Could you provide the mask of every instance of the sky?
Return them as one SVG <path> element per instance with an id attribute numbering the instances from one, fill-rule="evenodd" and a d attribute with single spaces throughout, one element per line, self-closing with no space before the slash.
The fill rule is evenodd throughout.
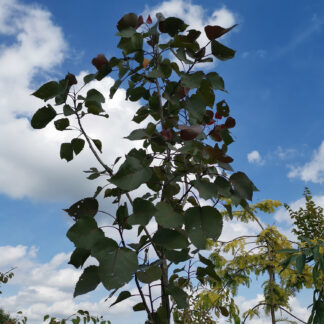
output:
<path id="1" fill-rule="evenodd" d="M 147 15 L 160 11 L 166 16 L 178 16 L 197 29 L 209 24 L 227 27 L 237 23 L 238 27 L 224 37 L 223 42 L 237 51 L 235 59 L 208 66 L 209 71 L 215 70 L 223 76 L 228 92 L 226 99 L 237 122 L 233 132 L 235 142 L 230 148 L 234 168 L 248 174 L 260 191 L 254 195 L 254 203 L 263 199 L 279 200 L 296 208 L 303 205 L 302 195 L 305 185 L 310 188 L 316 202 L 324 207 L 324 130 L 323 126 L 324 78 L 324 4 L 322 0 L 304 1 L 288 0 L 258 1 L 171 0 L 163 1 L 100 0 L 38 1 L 0 0 L 0 229 L 0 272 L 16 266 L 15 278 L 6 286 L 0 298 L 0 306 L 13 313 L 21 309 L 29 318 L 31 324 L 40 323 L 43 315 L 70 316 L 77 308 L 86 308 L 92 312 L 104 315 L 114 323 L 143 323 L 142 317 L 127 311 L 132 303 L 128 301 L 110 310 L 104 300 L 107 294 L 100 288 L 96 292 L 72 299 L 73 287 L 81 272 L 67 265 L 73 247 L 65 235 L 71 223 L 62 210 L 77 200 L 92 194 L 98 183 L 88 181 L 82 172 L 97 163 L 89 154 L 80 154 L 79 158 L 67 164 L 59 159 L 59 145 L 68 135 L 58 134 L 54 127 L 39 131 L 33 130 L 29 124 L 30 117 L 43 104 L 30 94 L 46 81 L 63 78 L 68 71 L 80 77 L 94 70 L 90 60 L 101 52 L 108 57 L 120 55 L 117 50 L 116 23 L 123 14 L 130 12 Z M 130 121 L 139 103 L 124 102 L 125 90 L 120 89 L 106 107 L 110 116 L 109 120 L 90 119 L 86 126 L 94 137 L 103 139 L 103 158 L 110 163 L 117 157 L 126 153 L 132 145 L 121 138 L 128 135 L 134 126 Z M 274 215 L 261 218 L 265 224 L 275 224 L 290 236 L 291 222 L 284 209 L 279 209 Z M 258 229 L 252 224 L 239 224 L 234 222 L 226 224 L 221 239 L 230 238 L 232 234 L 255 233 Z M 310 295 L 305 292 L 306 298 L 293 298 L 292 303 L 298 314 L 306 320 L 308 312 L 306 306 L 311 303 Z M 242 309 L 246 309 L 261 297 L 256 288 L 237 297 Z M 114 81 L 109 77 L 99 84 L 94 84 L 106 94 Z M 111 203 L 106 201 L 103 206 L 112 210 Z"/>

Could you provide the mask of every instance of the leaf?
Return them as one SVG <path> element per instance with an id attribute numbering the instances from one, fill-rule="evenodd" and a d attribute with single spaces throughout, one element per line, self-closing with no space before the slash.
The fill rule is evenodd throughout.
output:
<path id="1" fill-rule="evenodd" d="M 183 262 L 190 259 L 189 250 L 188 248 L 187 248 L 180 251 L 172 250 L 165 250 L 165 254 L 166 258 L 172 262 L 177 263 Z"/>
<path id="2" fill-rule="evenodd" d="M 305 266 L 306 258 L 305 254 L 303 253 L 299 255 L 296 258 L 296 268 L 299 274 L 301 274 L 303 271 Z"/>
<path id="3" fill-rule="evenodd" d="M 199 88 L 202 81 L 204 77 L 204 73 L 201 71 L 196 72 L 191 74 L 188 74 L 186 73 L 182 75 L 181 80 L 181 84 L 185 87 L 192 89 L 197 88 Z"/>
<path id="4" fill-rule="evenodd" d="M 236 24 L 231 27 L 227 28 L 224 28 L 220 26 L 215 25 L 215 26 L 208 25 L 204 28 L 206 35 L 209 40 L 213 40 L 220 37 L 225 34 L 227 33 L 235 27 L 238 25 Z"/>
<path id="5" fill-rule="evenodd" d="M 44 100 L 45 101 L 49 100 L 49 99 L 53 98 L 57 95 L 58 95 L 60 88 L 59 90 L 59 85 L 58 83 L 54 81 L 50 81 L 41 86 L 38 90 L 31 94 L 34 96 Z"/>
<path id="6" fill-rule="evenodd" d="M 69 120 L 68 118 L 63 118 L 56 120 L 54 123 L 56 129 L 60 131 L 63 131 L 70 125 Z"/>
<path id="7" fill-rule="evenodd" d="M 112 252 L 108 253 L 100 259 L 99 272 L 100 277 L 103 284 L 107 290 L 116 289 L 121 287 L 132 279 L 132 275 L 136 272 L 138 268 L 138 264 L 137 257 L 136 253 L 131 250 L 127 248 L 120 248 Z"/>
<path id="8" fill-rule="evenodd" d="M 75 287 L 74 293 L 73 297 L 76 297 L 94 290 L 99 285 L 100 281 L 98 270 L 98 266 L 93 265 L 86 268 L 80 277 Z"/>
<path id="9" fill-rule="evenodd" d="M 64 159 L 68 162 L 72 160 L 73 158 L 73 149 L 71 143 L 63 143 L 61 144 L 60 153 L 60 158 L 63 159 Z"/>
<path id="10" fill-rule="evenodd" d="M 216 90 L 220 90 L 224 91 L 225 89 L 224 81 L 222 77 L 220 77 L 218 73 L 214 72 L 211 72 L 207 74 L 206 77 L 209 81 L 210 82 L 213 89 Z"/>
<path id="11" fill-rule="evenodd" d="M 152 170 L 148 167 L 143 167 L 142 163 L 137 159 L 131 156 L 127 156 L 125 161 L 120 167 L 117 173 L 111 177 L 110 182 L 114 184 L 120 188 L 124 190 L 130 191 L 138 188 L 142 184 L 148 182 L 152 175 Z"/>
<path id="12" fill-rule="evenodd" d="M 159 202 L 156 206 L 157 210 L 155 214 L 155 218 L 158 224 L 166 228 L 174 228 L 182 225 L 183 223 L 183 218 L 181 214 L 175 212 L 171 205 L 165 202 Z"/>
<path id="13" fill-rule="evenodd" d="M 221 176 L 217 176 L 215 181 L 214 182 L 215 185 L 219 194 L 226 198 L 230 198 L 231 194 L 230 189 L 231 191 L 231 186 L 229 182 L 225 178 Z"/>
<path id="14" fill-rule="evenodd" d="M 241 198 L 245 199 L 252 200 L 253 192 L 257 190 L 251 180 L 242 172 L 237 172 L 233 174 L 232 174 L 230 178 L 229 179 L 232 184 L 237 191 Z"/>
<path id="15" fill-rule="evenodd" d="M 179 231 L 170 229 L 160 228 L 154 235 L 152 240 L 153 242 L 166 248 L 171 250 L 174 249 L 182 249 L 187 247 L 188 245 L 188 241 L 186 237 L 181 233 Z"/>
<path id="16" fill-rule="evenodd" d="M 100 237 L 92 247 L 91 250 L 91 255 L 100 261 L 102 259 L 106 256 L 106 254 L 113 252 L 118 249 L 118 245 L 117 242 L 110 238 L 106 237 Z"/>
<path id="17" fill-rule="evenodd" d="M 85 76 L 84 76 L 83 80 L 85 84 L 86 84 L 92 81 L 96 78 L 96 74 L 89 74 Z"/>
<path id="18" fill-rule="evenodd" d="M 85 105 L 88 109 L 88 113 L 92 114 L 97 115 L 104 111 L 100 103 L 96 101 L 90 101 L 90 100 L 85 102 Z"/>
<path id="19" fill-rule="evenodd" d="M 235 56 L 235 51 L 229 48 L 214 40 L 211 43 L 211 47 L 212 53 L 215 57 L 222 61 L 225 61 L 231 59 Z"/>
<path id="20" fill-rule="evenodd" d="M 133 225 L 143 225 L 143 226 L 147 225 L 152 217 L 155 213 L 156 212 L 156 208 L 154 206 L 150 201 L 142 199 L 143 198 L 136 198 L 133 203 L 133 213 L 127 220 L 128 224 Z"/>
<path id="21" fill-rule="evenodd" d="M 136 28 L 136 27 L 138 23 L 138 16 L 134 13 L 127 13 L 129 14 L 125 14 L 118 22 L 117 24 L 117 28 L 120 32 L 121 31 L 130 27 Z"/>
<path id="22" fill-rule="evenodd" d="M 66 103 L 63 107 L 63 110 L 64 116 L 69 116 L 74 114 L 74 110 L 67 104 Z"/>
<path id="23" fill-rule="evenodd" d="M 216 240 L 218 239 L 222 231 L 223 223 L 222 217 L 218 210 L 209 206 L 202 207 L 192 207 L 186 210 L 185 215 L 185 225 L 186 231 L 192 243 L 199 249 L 206 249 L 206 242 L 207 238 L 210 238 Z"/>
<path id="24" fill-rule="evenodd" d="M 201 123 L 203 119 L 205 114 L 206 106 L 203 100 L 199 95 L 195 94 L 185 100 L 185 107 L 188 111 L 190 115 L 190 119 L 192 120 L 192 123 L 196 123 L 199 124 Z"/>
<path id="25" fill-rule="evenodd" d="M 137 272 L 137 278 L 143 283 L 148 284 L 160 279 L 161 279 L 162 272 L 159 266 L 155 265 L 152 265 L 145 269 L 145 270 Z"/>
<path id="26" fill-rule="evenodd" d="M 179 33 L 179 32 L 183 32 L 187 27 L 188 25 L 185 24 L 184 21 L 178 18 L 174 17 L 169 17 L 159 23 L 159 28 L 162 33 L 167 33 L 172 37 Z"/>
<path id="27" fill-rule="evenodd" d="M 133 131 L 126 137 L 124 138 L 131 140 L 142 140 L 147 138 L 148 136 L 147 132 L 146 134 L 146 129 L 136 129 Z"/>
<path id="28" fill-rule="evenodd" d="M 169 284 L 167 288 L 167 289 L 169 293 L 174 299 L 179 309 L 183 309 L 188 307 L 188 303 L 187 300 L 188 296 L 186 292 L 180 288 L 174 285 L 170 284 Z"/>
<path id="29" fill-rule="evenodd" d="M 98 139 L 92 139 L 92 140 L 96 147 L 100 152 L 101 154 L 102 152 L 102 144 L 100 140 Z"/>
<path id="30" fill-rule="evenodd" d="M 111 307 L 124 300 L 132 296 L 130 292 L 128 291 L 122 291 L 117 298 L 114 303 L 113 303 L 109 306 Z"/>
<path id="31" fill-rule="evenodd" d="M 89 197 L 80 200 L 72 205 L 67 209 L 63 210 L 69 214 L 69 216 L 73 217 L 77 219 L 84 217 L 93 217 L 97 214 L 99 206 L 98 202 L 95 198 Z"/>
<path id="32" fill-rule="evenodd" d="M 236 123 L 235 119 L 231 117 L 228 117 L 225 122 L 225 127 L 227 128 L 231 128 L 235 127 Z"/>
<path id="33" fill-rule="evenodd" d="M 91 217 L 83 217 L 78 220 L 69 230 L 67 233 L 67 237 L 74 243 L 77 248 L 81 248 L 90 250 L 95 244 L 100 239 L 104 237 L 104 234 L 102 230 L 98 228 L 96 221 Z"/>
<path id="34" fill-rule="evenodd" d="M 94 89 L 90 89 L 87 93 L 86 99 L 84 100 L 89 101 L 94 101 L 100 103 L 105 103 L 105 98 L 98 90 Z"/>
<path id="35" fill-rule="evenodd" d="M 47 126 L 47 124 L 53 120 L 56 116 L 57 115 L 55 110 L 54 109 L 51 105 L 46 106 L 48 107 L 43 107 L 37 110 L 35 114 L 33 116 L 31 122 L 31 126 L 35 129 L 41 129 Z"/>
<path id="36" fill-rule="evenodd" d="M 133 309 L 135 312 L 140 311 L 144 311 L 145 309 L 145 305 L 141 302 L 133 306 Z"/>
<path id="37" fill-rule="evenodd" d="M 73 265 L 76 268 L 82 267 L 83 265 L 90 255 L 90 251 L 86 249 L 80 248 L 76 248 L 73 252 L 68 263 L 69 264 Z"/>
<path id="38" fill-rule="evenodd" d="M 199 194 L 202 198 L 206 200 L 211 199 L 217 197 L 218 192 L 217 189 L 217 185 L 213 184 L 215 183 L 210 183 L 209 179 L 203 178 L 204 179 L 196 180 L 195 180 L 191 182 L 196 189 L 198 190 Z"/>
<path id="39" fill-rule="evenodd" d="M 128 38 L 124 37 L 123 36 L 117 46 L 119 48 L 127 55 L 132 53 L 138 51 L 142 50 L 143 44 L 143 38 L 141 34 L 135 33 L 134 35 Z"/>
<path id="40" fill-rule="evenodd" d="M 195 138 L 201 134 L 203 130 L 202 126 L 198 125 L 186 126 L 188 125 L 178 125 L 178 127 L 180 130 L 180 136 L 183 141 L 187 141 L 195 139 Z"/>
<path id="41" fill-rule="evenodd" d="M 82 139 L 78 138 L 73 138 L 75 139 L 72 139 L 71 143 L 73 151 L 76 154 L 74 155 L 78 155 L 83 149 L 85 144 L 85 141 Z"/>

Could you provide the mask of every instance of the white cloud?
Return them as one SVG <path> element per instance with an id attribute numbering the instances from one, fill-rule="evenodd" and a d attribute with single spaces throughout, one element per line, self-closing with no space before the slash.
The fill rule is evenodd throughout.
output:
<path id="1" fill-rule="evenodd" d="M 306 163 L 305 165 L 297 167 L 291 167 L 291 169 L 287 176 L 290 178 L 298 178 L 304 181 L 310 181 L 316 183 L 322 183 L 324 180 L 324 142 L 323 140 L 318 149 L 318 150 L 314 152 L 313 157 L 311 161 Z"/>
<path id="2" fill-rule="evenodd" d="M 60 253 L 54 256 L 49 262 L 41 264 L 37 262 L 37 255 L 34 247 L 20 246 L 0 246 L 1 255 L 12 254 L 11 258 L 1 258 L 1 265 L 0 271 L 8 270 L 12 265 L 13 261 L 17 267 L 14 271 L 14 277 L 2 289 L 3 293 L 0 297 L 0 303 L 1 307 L 14 316 L 19 309 L 28 317 L 28 323 L 34 324 L 41 323 L 44 315 L 49 314 L 63 319 L 73 314 L 79 309 L 87 310 L 94 315 L 103 315 L 107 319 L 124 324 L 132 322 L 138 324 L 143 323 L 142 313 L 139 317 L 127 311 L 136 303 L 137 299 L 130 299 L 110 309 L 108 306 L 114 301 L 115 297 L 106 302 L 106 297 L 99 297 L 95 302 L 91 300 L 91 294 L 89 294 L 73 299 L 74 286 L 83 270 L 77 270 L 67 264 L 70 254 L 64 253 Z M 16 291 L 9 288 L 17 286 L 19 289 L 18 293 L 10 293 L 10 291 Z"/>
<path id="3" fill-rule="evenodd" d="M 56 200 L 63 199 L 69 200 L 87 195 L 93 191 L 98 183 L 87 181 L 82 171 L 92 166 L 98 166 L 96 162 L 91 156 L 90 152 L 82 152 L 76 160 L 69 163 L 60 160 L 59 155 L 60 144 L 71 137 L 71 132 L 58 133 L 51 124 L 44 130 L 34 130 L 29 126 L 29 119 L 37 109 L 45 104 L 30 95 L 37 87 L 33 81 L 36 76 L 53 71 L 62 63 L 67 46 L 60 28 L 53 24 L 50 13 L 36 6 L 23 5 L 13 0 L 0 1 L 0 32 L 11 36 L 14 42 L 9 45 L 3 45 L 0 50 L 0 106 L 2 110 L 0 118 L 0 167 L 2 171 L 0 175 L 0 192 L 15 198 L 28 197 L 38 199 Z M 84 123 L 92 137 L 103 139 L 103 156 L 107 164 L 114 161 L 115 156 L 125 154 L 132 143 L 121 138 L 128 135 L 131 129 L 131 119 L 139 104 L 124 101 L 125 91 L 121 89 L 116 93 L 115 98 L 104 105 L 111 118 L 107 120 L 102 118 L 90 118 Z M 112 78 L 107 78 L 100 83 L 96 81 L 84 88 L 95 87 L 106 95 L 113 82 Z M 79 79 L 85 74 L 81 72 Z"/>
<path id="4" fill-rule="evenodd" d="M 236 22 L 236 18 L 233 12 L 228 9 L 224 6 L 213 11 L 209 12 L 203 8 L 203 6 L 195 4 L 191 1 L 179 0 L 168 0 L 170 1 L 165 1 L 154 7 L 149 7 L 147 6 L 143 14 L 145 18 L 149 13 L 153 19 L 156 13 L 161 12 L 166 17 L 174 16 L 181 19 L 190 26 L 190 29 L 195 29 L 201 31 L 201 36 L 197 39 L 201 46 L 205 46 L 209 41 L 204 31 L 204 27 L 207 25 L 218 25 L 227 28 L 233 26 Z M 211 68 L 213 64 L 204 63 L 198 67 Z M 207 50 L 206 54 L 210 53 L 210 50 Z M 235 28 L 234 30 L 231 32 L 235 32 Z"/>
<path id="5" fill-rule="evenodd" d="M 255 150 L 251 151 L 251 152 L 247 154 L 247 158 L 249 163 L 254 164 L 262 165 L 264 164 L 264 160 L 262 158 L 260 154 L 257 150 Z"/>
<path id="6" fill-rule="evenodd" d="M 294 158 L 298 153 L 296 149 L 290 148 L 284 149 L 280 146 L 278 146 L 275 152 L 276 156 L 280 159 L 282 160 L 286 160 Z"/>

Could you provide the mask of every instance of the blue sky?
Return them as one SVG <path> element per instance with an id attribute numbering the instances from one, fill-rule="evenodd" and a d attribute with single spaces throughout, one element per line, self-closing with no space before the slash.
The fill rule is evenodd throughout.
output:
<path id="1" fill-rule="evenodd" d="M 230 147 L 235 169 L 246 172 L 260 190 L 255 196 L 255 200 L 274 199 L 289 203 L 296 208 L 302 204 L 301 195 L 306 184 L 310 188 L 318 203 L 324 205 L 324 130 L 323 126 L 324 78 L 324 4 L 321 0 L 305 1 L 288 0 L 267 2 L 256 0 L 244 1 L 236 0 L 219 2 L 211 1 L 102 1 L 30 1 L 0 0 L 0 175 L 0 251 L 4 256 L 0 261 L 0 272 L 17 265 L 17 277 L 0 298 L 0 304 L 10 311 L 22 308 L 37 324 L 40 315 L 49 312 L 57 313 L 63 300 L 73 309 L 71 294 L 74 285 L 70 278 L 79 275 L 65 264 L 72 247 L 65 234 L 70 224 L 62 209 L 78 199 L 91 194 L 96 185 L 85 180 L 81 171 L 95 165 L 95 160 L 84 155 L 69 165 L 59 159 L 59 145 L 65 135 L 59 137 L 54 130 L 34 131 L 28 126 L 28 119 L 42 104 L 29 94 L 45 80 L 62 78 L 68 71 L 77 75 L 93 70 L 91 59 L 99 53 L 105 53 L 107 57 L 120 55 L 117 50 L 116 23 L 126 12 L 147 13 L 159 8 L 185 19 L 188 24 L 204 25 L 208 22 L 215 22 L 229 26 L 234 22 L 240 25 L 222 40 L 237 51 L 235 59 L 211 67 L 223 76 L 229 93 L 226 97 L 238 126 L 232 131 L 236 142 Z M 104 143 L 104 156 L 108 158 L 127 152 L 128 142 L 117 147 L 115 138 L 127 135 L 134 104 L 123 104 L 123 94 L 119 93 L 112 105 L 116 109 L 111 115 L 119 120 L 121 124 L 103 124 L 89 123 L 90 130 L 104 138 L 109 128 L 115 136 L 106 136 Z M 265 223 L 276 224 L 288 232 L 291 224 L 282 210 L 272 217 L 262 218 Z M 105 306 L 95 299 L 101 297 L 100 292 L 89 297 L 94 311 L 106 310 Z M 58 288 L 36 275 L 41 270 L 62 284 Z M 112 314 L 112 319 L 127 323 L 127 317 L 121 315 L 122 310 Z M 107 93 L 112 83 L 111 78 L 103 83 L 102 90 Z M 225 234 L 237 228 L 238 224 L 231 224 Z M 75 303 L 86 302 L 88 297 L 83 297 Z M 245 227 L 244 231 L 254 231 L 253 227 Z M 55 292 L 59 297 L 50 299 Z M 107 208 L 111 208 L 109 202 L 105 202 Z"/>

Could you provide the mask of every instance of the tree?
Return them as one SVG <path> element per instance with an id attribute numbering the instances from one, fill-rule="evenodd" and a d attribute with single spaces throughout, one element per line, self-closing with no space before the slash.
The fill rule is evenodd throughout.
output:
<path id="1" fill-rule="evenodd" d="M 147 311 L 147 323 L 158 323 L 169 324 L 173 309 L 188 309 L 188 295 L 184 289 L 189 278 L 178 274 L 177 263 L 195 273 L 201 281 L 205 276 L 216 275 L 198 252 L 207 248 L 207 239 L 217 240 L 221 234 L 223 221 L 220 210 L 225 209 L 230 213 L 233 205 L 249 209 L 246 200 L 251 200 L 256 187 L 243 172 L 234 172 L 230 164 L 234 159 L 228 155 L 228 147 L 233 141 L 230 131 L 236 124 L 224 99 L 216 103 L 215 91 L 225 91 L 224 80 L 215 72 L 206 73 L 195 69 L 205 63 L 212 62 L 214 58 L 224 62 L 234 57 L 236 52 L 215 40 L 235 27 L 205 26 L 205 33 L 209 41 L 202 47 L 197 40 L 202 32 L 192 29 L 188 30 L 188 25 L 180 19 L 157 14 L 157 22 L 152 26 L 150 17 L 144 22 L 143 17 L 130 13 L 122 17 L 117 24 L 119 40 L 118 46 L 122 51 L 122 57 L 108 59 L 101 53 L 91 61 L 98 71 L 84 77 L 83 84 L 79 87 L 76 77 L 69 72 L 63 80 L 47 82 L 32 94 L 45 101 L 54 100 L 36 111 L 30 123 L 36 129 L 43 128 L 57 117 L 53 124 L 59 132 L 76 130 L 76 136 L 69 142 L 61 143 L 60 157 L 69 162 L 82 151 L 86 143 L 100 166 L 87 171 L 91 180 L 104 176 L 108 182 L 106 188 L 98 187 L 94 195 L 80 200 L 64 210 L 76 221 L 66 235 L 76 246 L 69 262 L 77 268 L 82 267 L 89 256 L 96 258 L 99 264 L 85 268 L 75 288 L 74 297 L 94 290 L 100 282 L 113 295 L 127 283 L 134 280 L 141 301 L 133 306 L 134 311 Z M 88 115 L 109 118 L 102 106 L 106 97 L 90 85 L 93 80 L 99 81 L 111 74 L 118 78 L 110 89 L 110 99 L 127 79 L 126 100 L 139 101 L 143 104 L 134 115 L 133 122 L 141 124 L 148 118 L 146 125 L 133 131 L 127 138 L 131 141 L 141 141 L 142 149 L 134 148 L 127 153 L 117 171 L 119 157 L 111 167 L 101 158 L 102 144 L 100 140 L 92 138 L 83 127 L 83 121 Z M 121 238 L 118 243 L 100 228 L 95 218 L 97 213 L 103 213 L 107 218 L 107 228 L 118 233 Z M 97 198 L 102 195 L 113 199 L 113 203 L 117 205 L 116 215 L 100 210 Z M 136 296 L 129 291 L 120 291 L 113 305 Z M 151 190 L 145 195 L 133 198 L 131 192 L 145 184 Z M 138 242 L 125 241 L 125 232 L 135 229 L 138 233 Z M 160 285 L 160 296 L 154 296 L 151 289 L 156 285 Z M 192 269 L 191 264 L 194 259 L 200 259 L 202 266 Z M 150 232 L 148 224 L 156 222 L 156 228 Z M 202 207 L 199 196 L 210 204 Z M 90 87 L 86 94 L 82 92 L 83 86 Z M 211 53 L 207 52 L 210 45 Z"/>
<path id="2" fill-rule="evenodd" d="M 289 241 L 285 236 L 281 234 L 275 226 L 263 225 L 257 215 L 258 212 L 272 214 L 276 208 L 282 204 L 278 201 L 266 200 L 249 206 L 249 213 L 246 209 L 233 211 L 231 215 L 223 211 L 224 218 L 229 220 L 234 219 L 244 222 L 256 222 L 261 230 L 258 234 L 244 235 L 234 238 L 229 241 L 208 241 L 212 251 L 208 259 L 210 268 L 215 268 L 218 278 L 210 276 L 200 283 L 200 287 L 193 292 L 194 302 L 191 308 L 192 319 L 203 309 L 210 317 L 210 323 L 216 323 L 212 317 L 212 311 L 217 316 L 227 316 L 230 323 L 245 323 L 250 318 L 260 315 L 260 309 L 264 309 L 266 314 L 270 315 L 273 324 L 282 321 L 292 323 L 296 322 L 287 319 L 285 315 L 289 315 L 302 322 L 294 313 L 289 304 L 289 298 L 304 287 L 310 288 L 312 284 L 311 268 L 306 266 L 300 274 L 292 265 L 283 269 L 282 263 L 286 258 L 282 251 L 284 249 L 291 249 L 296 242 Z M 235 297 L 240 286 L 245 286 L 249 287 L 252 282 L 251 274 L 258 278 L 265 279 L 262 285 L 264 290 L 264 299 L 241 315 L 239 307 L 235 302 Z M 184 312 L 177 315 L 181 318 L 178 323 L 183 323 Z M 197 322 L 191 320 L 184 322 L 189 324 Z M 277 315 L 280 310 L 280 316 Z"/>

